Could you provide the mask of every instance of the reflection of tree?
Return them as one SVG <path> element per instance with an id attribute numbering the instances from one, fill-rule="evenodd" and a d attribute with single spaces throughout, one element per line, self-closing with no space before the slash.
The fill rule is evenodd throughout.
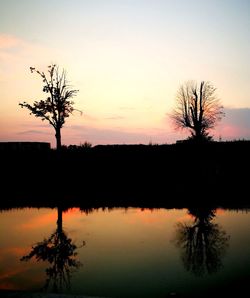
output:
<path id="1" fill-rule="evenodd" d="M 189 271 L 198 276 L 208 273 L 210 274 L 218 271 L 222 265 L 222 258 L 225 253 L 228 246 L 229 237 L 223 229 L 217 224 L 212 223 L 212 220 L 215 216 L 215 210 L 206 208 L 198 209 L 191 208 L 188 212 L 195 217 L 193 224 L 189 225 L 184 223 L 178 223 L 177 228 L 177 232 L 176 245 L 181 248 L 184 267 Z"/>
<path id="2" fill-rule="evenodd" d="M 51 288 L 54 292 L 58 292 L 62 291 L 64 287 L 69 289 L 70 285 L 70 281 L 73 270 L 78 268 L 82 264 L 76 259 L 77 254 L 76 252 L 77 246 L 72 243 L 72 239 L 68 238 L 62 227 L 62 214 L 63 210 L 58 207 L 58 211 L 57 228 L 55 232 L 51 234 L 50 238 L 45 238 L 42 242 L 38 242 L 37 244 L 33 246 L 31 252 L 27 255 L 22 257 L 20 261 L 28 261 L 34 257 L 38 261 L 48 261 L 50 265 L 46 270 L 47 279 L 44 288 L 46 289 Z"/>

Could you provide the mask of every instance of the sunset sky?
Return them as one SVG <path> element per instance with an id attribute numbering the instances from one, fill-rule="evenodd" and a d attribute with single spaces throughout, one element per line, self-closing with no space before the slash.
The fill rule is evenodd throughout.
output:
<path id="1" fill-rule="evenodd" d="M 44 98 L 41 79 L 29 71 L 30 65 L 46 71 L 48 64 L 55 63 L 66 70 L 70 84 L 80 91 L 74 100 L 76 108 L 83 111 L 83 116 L 76 112 L 67 120 L 62 132 L 62 144 L 79 144 L 87 141 L 96 144 L 172 143 L 187 136 L 180 132 L 176 132 L 168 119 L 168 115 L 174 107 L 176 93 L 179 86 L 187 80 L 210 81 L 217 89 L 217 94 L 225 108 L 226 117 L 212 134 L 215 140 L 250 139 L 250 0 L 70 0 L 0 0 L 0 99 L 1 103 L 0 118 L 0 141 L 49 141 L 54 147 L 55 141 L 53 128 L 39 119 L 29 115 L 28 111 L 19 107 L 18 103 L 24 101 L 32 102 Z"/>

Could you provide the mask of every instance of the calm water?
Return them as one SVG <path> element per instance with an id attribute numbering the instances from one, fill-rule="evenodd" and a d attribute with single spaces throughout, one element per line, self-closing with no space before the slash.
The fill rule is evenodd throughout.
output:
<path id="1" fill-rule="evenodd" d="M 250 279 L 250 213 L 246 211 L 218 210 L 156 209 L 152 210 L 131 208 L 127 209 L 95 210 L 87 214 L 75 208 L 63 212 L 59 209 L 41 209 L 29 208 L 4 211 L 0 213 L 0 289 L 40 291 L 40 290 L 68 292 L 93 296 L 120 297 L 166 297 L 171 293 L 177 293 L 183 295 L 200 295 L 228 287 L 238 287 Z"/>

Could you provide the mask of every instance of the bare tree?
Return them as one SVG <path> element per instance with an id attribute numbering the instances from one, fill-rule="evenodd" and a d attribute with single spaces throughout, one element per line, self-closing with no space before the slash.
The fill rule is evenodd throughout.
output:
<path id="1" fill-rule="evenodd" d="M 220 225 L 212 222 L 212 221 L 215 216 L 215 210 L 203 207 L 204 208 L 195 208 L 189 209 L 189 214 L 194 215 L 194 222 L 191 224 L 178 222 L 177 226 L 175 243 L 181 250 L 181 256 L 185 269 L 197 276 L 201 276 L 207 273 L 210 274 L 217 272 L 223 265 L 222 260 L 226 253 L 229 243 L 230 236 L 224 231 Z"/>
<path id="2" fill-rule="evenodd" d="M 196 83 L 192 81 L 189 81 L 181 86 L 177 92 L 176 103 L 176 107 L 170 116 L 172 119 L 177 129 L 184 128 L 189 129 L 191 133 L 193 139 L 198 140 L 210 139 L 209 134 L 209 130 L 214 128 L 215 126 L 222 118 L 224 116 L 223 107 L 220 103 L 220 101 L 215 94 L 216 88 L 209 82 L 202 81 L 198 87 Z"/>
<path id="3" fill-rule="evenodd" d="M 41 77 L 44 84 L 43 88 L 43 92 L 47 93 L 47 97 L 45 100 L 35 101 L 32 106 L 28 102 L 18 103 L 22 108 L 24 107 L 28 109 L 35 117 L 39 117 L 43 120 L 47 120 L 49 124 L 53 126 L 55 130 L 56 146 L 58 150 L 61 148 L 61 129 L 65 122 L 65 118 L 69 117 L 75 109 L 73 107 L 74 102 L 71 99 L 77 94 L 78 90 L 71 89 L 67 82 L 65 70 L 59 71 L 59 67 L 55 64 L 48 65 L 48 73 L 47 75 L 33 67 L 30 67 L 31 73 L 35 72 Z"/>

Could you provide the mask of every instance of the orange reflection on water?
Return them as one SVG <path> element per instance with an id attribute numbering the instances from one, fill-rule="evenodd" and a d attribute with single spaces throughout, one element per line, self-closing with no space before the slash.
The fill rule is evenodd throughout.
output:
<path id="1" fill-rule="evenodd" d="M 226 213 L 224 212 L 226 211 L 220 208 L 218 208 L 217 210 L 216 208 L 215 214 L 218 215 L 225 215 Z"/>
<path id="2" fill-rule="evenodd" d="M 152 224 L 158 222 L 159 222 L 160 218 L 156 216 L 153 216 L 152 211 L 153 210 L 147 209 L 135 208 L 133 211 L 129 209 L 128 211 L 130 216 L 128 216 L 128 223 L 131 224 L 136 224 L 138 221 L 145 224 Z"/>
<path id="3" fill-rule="evenodd" d="M 0 275 L 0 290 L 20 290 L 20 287 L 19 286 L 14 284 L 11 281 L 7 280 L 3 280 L 7 277 L 3 276 Z M 9 276 L 8 277 L 9 279 Z"/>
<path id="4" fill-rule="evenodd" d="M 180 222 L 184 224 L 194 223 L 194 217 L 188 209 L 149 209 L 133 208 L 93 209 L 86 213 L 78 208 L 72 208 L 61 213 L 56 209 L 40 209 L 26 209 L 2 212 L 0 218 L 0 289 L 27 290 L 39 290 L 44 286 L 48 261 L 44 264 L 33 259 L 28 262 L 20 262 L 21 257 L 28 254 L 34 245 L 50 237 L 58 227 L 57 215 L 62 214 L 62 225 L 66 235 L 77 247 L 77 257 L 84 267 L 73 274 L 79 278 L 72 280 L 75 286 L 82 288 L 82 293 L 86 291 L 85 287 L 93 284 L 92 295 L 97 296 L 95 291 L 96 287 L 114 287 L 116 283 L 112 280 L 117 279 L 118 284 L 125 284 L 124 291 L 131 280 L 128 273 L 135 274 L 139 281 L 136 285 L 143 284 L 141 291 L 146 283 L 139 279 L 145 274 L 151 281 L 152 271 L 155 278 L 156 290 L 162 285 L 157 283 L 160 277 L 162 281 L 167 275 L 170 279 L 175 271 L 178 284 L 182 265 L 179 253 L 173 241 L 176 236 L 176 225 Z M 238 243 L 247 243 L 245 230 L 249 225 L 249 215 L 218 209 L 216 213 L 217 217 L 212 218 L 213 223 L 218 224 L 229 231 L 229 235 L 233 234 L 230 246 L 236 249 L 242 250 Z M 182 285 L 186 286 L 186 271 L 183 276 Z M 82 246 L 83 241 L 87 244 Z M 78 285 L 76 280 L 80 281 Z M 112 295 L 116 297 L 120 295 Z"/>
<path id="5" fill-rule="evenodd" d="M 53 223 L 53 225 L 56 221 L 57 217 L 57 211 L 55 210 L 51 211 L 46 214 L 39 215 L 33 218 L 29 219 L 25 222 L 20 225 L 19 226 L 20 229 L 35 229 L 40 228 L 49 224 Z"/>
<path id="6" fill-rule="evenodd" d="M 5 248 L 1 248 L 0 251 L 0 260 L 4 258 L 6 254 L 7 255 L 13 257 L 20 257 L 26 253 L 27 251 L 27 249 L 23 247 L 7 247 Z"/>
<path id="7" fill-rule="evenodd" d="M 80 208 L 74 207 L 75 208 L 70 208 L 66 210 L 63 212 L 66 216 L 70 214 L 74 214 L 79 212 L 80 210 Z"/>
<path id="8" fill-rule="evenodd" d="M 185 212 L 187 212 L 181 216 L 176 218 L 176 222 L 184 222 L 192 220 L 195 218 L 192 214 L 188 213 L 187 209 Z"/>
<path id="9" fill-rule="evenodd" d="M 20 266 L 18 267 L 10 268 L 6 268 L 4 272 L 2 273 L 0 273 L 0 289 L 11 290 L 20 290 L 20 284 L 17 284 L 15 281 L 19 276 L 24 274 L 28 271 L 27 270 L 20 267 Z M 22 287 L 21 289 L 23 289 Z"/>
<path id="10" fill-rule="evenodd" d="M 37 270 L 35 275 L 32 271 L 32 268 L 33 264 L 24 267 L 18 266 L 11 268 L 5 268 L 5 269 L 4 273 L 0 273 L 0 290 L 26 290 L 27 288 L 27 284 L 39 284 L 44 279 L 43 272 L 37 272 Z"/>
<path id="11" fill-rule="evenodd" d="M 165 223 L 168 221 L 174 221 L 178 220 L 182 218 L 190 218 L 190 216 L 188 215 L 183 215 L 183 210 L 174 209 L 172 209 L 170 213 L 169 210 L 163 209 L 148 209 L 136 208 L 130 209 L 130 207 L 127 211 L 127 216 L 126 218 L 129 224 L 133 224 L 142 223 L 144 224 L 157 226 Z M 177 215 L 182 214 L 182 216 L 177 217 L 179 216 Z"/>

